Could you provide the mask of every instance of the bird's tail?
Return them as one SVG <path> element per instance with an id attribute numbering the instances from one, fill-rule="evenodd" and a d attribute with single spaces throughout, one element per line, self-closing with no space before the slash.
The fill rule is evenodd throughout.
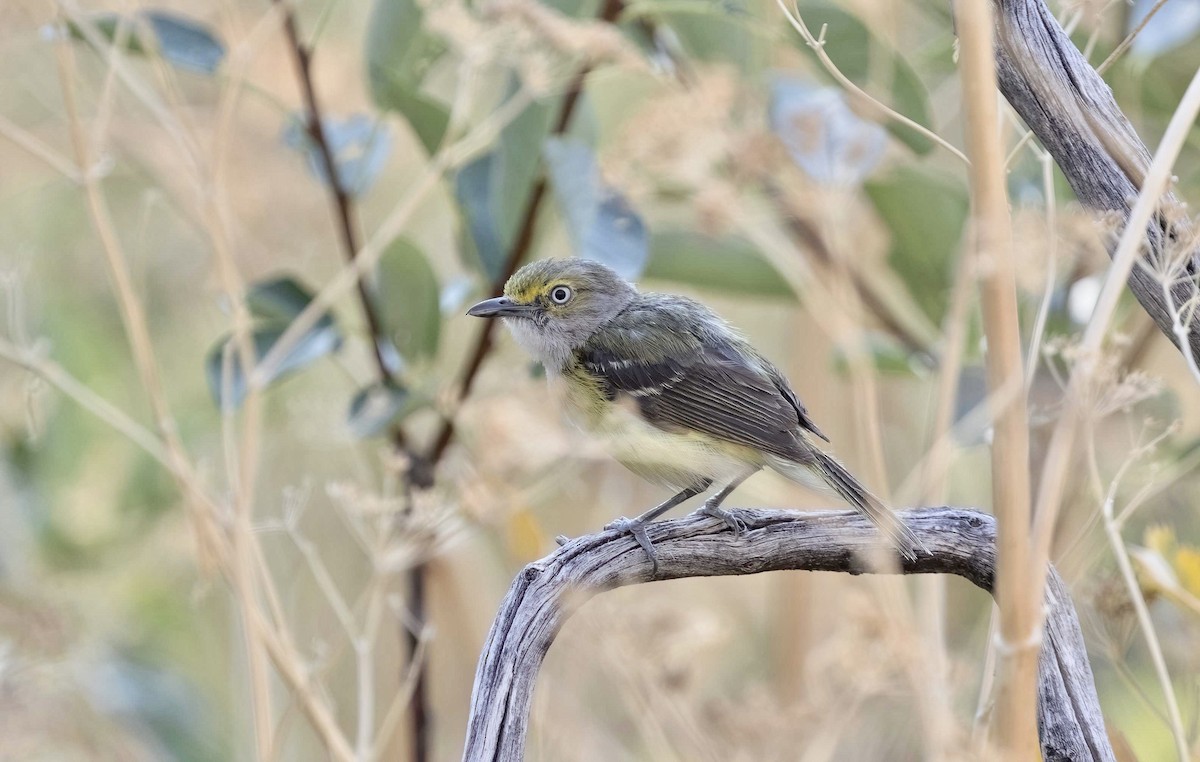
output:
<path id="1" fill-rule="evenodd" d="M 885 504 L 856 479 L 845 467 L 830 455 L 813 448 L 814 461 L 807 465 L 807 470 L 814 473 L 855 509 L 869 517 L 906 560 L 915 560 L 918 551 L 928 552 L 916 534 Z"/>

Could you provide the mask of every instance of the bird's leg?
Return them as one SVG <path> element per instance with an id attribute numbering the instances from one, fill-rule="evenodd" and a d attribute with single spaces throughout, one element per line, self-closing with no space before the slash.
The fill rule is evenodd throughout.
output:
<path id="1" fill-rule="evenodd" d="M 735 478 L 717 492 L 708 498 L 700 508 L 694 512 L 697 514 L 720 519 L 731 529 L 736 536 L 741 534 L 746 528 L 746 524 L 732 513 L 720 507 L 723 501 L 743 482 L 759 470 L 754 468 Z"/>
<path id="2" fill-rule="evenodd" d="M 686 488 L 648 511 L 632 519 L 621 517 L 604 526 L 604 530 L 616 530 L 629 532 L 643 549 L 652 561 L 654 574 L 657 575 L 658 567 L 657 554 L 646 532 L 645 525 L 653 521 L 660 516 L 688 499 L 704 491 L 711 484 L 711 480 L 706 480 L 694 486 Z"/>

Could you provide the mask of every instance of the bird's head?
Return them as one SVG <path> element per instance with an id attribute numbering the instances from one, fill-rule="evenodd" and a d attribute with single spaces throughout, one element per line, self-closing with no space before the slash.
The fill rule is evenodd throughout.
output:
<path id="1" fill-rule="evenodd" d="M 489 318 L 503 317 L 517 342 L 551 370 L 559 369 L 573 350 L 587 341 L 598 328 L 613 318 L 635 298 L 637 292 L 634 286 L 608 267 L 592 260 L 572 258 L 542 260 L 526 265 L 513 274 L 506 284 L 503 296 L 483 301 L 470 308 L 467 315 Z"/>

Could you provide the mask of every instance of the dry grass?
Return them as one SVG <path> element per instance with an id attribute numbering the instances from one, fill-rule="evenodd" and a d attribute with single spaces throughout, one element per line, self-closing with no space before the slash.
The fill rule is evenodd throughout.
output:
<path id="1" fill-rule="evenodd" d="M 638 47 L 604 23 L 568 19 L 529 2 L 431 4 L 429 20 L 464 60 L 437 73 L 452 109 L 447 140 L 429 157 L 393 116 L 394 152 L 373 191 L 355 202 L 364 242 L 346 265 L 324 189 L 277 139 L 288 112 L 300 105 L 277 7 L 237 0 L 173 6 L 219 29 L 231 48 L 219 78 L 199 78 L 109 46 L 88 14 L 101 6 L 23 0 L 0 7 L 0 54 L 29 76 L 0 82 L 0 216 L 4 317 L 0 337 L 0 425 L 7 452 L 0 474 L 0 734 L 14 759 L 396 759 L 408 754 L 417 670 L 429 670 L 433 760 L 458 757 L 475 658 L 499 598 L 520 565 L 549 551 L 554 534 L 578 535 L 659 498 L 563 423 L 517 350 L 503 339 L 465 400 L 455 383 L 477 326 L 447 309 L 439 354 L 408 370 L 410 383 L 433 402 L 405 422 L 408 440 L 423 444 L 449 414 L 459 431 L 429 491 L 406 484 L 407 461 L 382 440 L 354 440 L 343 419 L 352 392 L 377 376 L 354 287 L 399 234 L 420 243 L 442 283 L 484 280 L 458 256 L 457 215 L 446 178 L 477 156 L 533 98 L 557 98 L 586 63 L 602 170 L 655 226 L 679 225 L 750 240 L 797 298 L 771 299 L 697 291 L 782 366 L 842 457 L 893 501 L 991 505 L 987 410 L 1005 394 L 969 395 L 959 381 L 981 361 L 968 246 L 946 265 L 958 275 L 945 315 L 927 316 L 913 287 L 889 268 L 890 230 L 862 189 L 822 187 L 794 166 L 766 124 L 762 80 L 728 65 L 686 60 L 687 77 L 658 74 Z M 974 168 L 961 162 L 959 100 L 950 72 L 934 90 L 934 151 L 922 160 L 891 144 L 883 168 L 917 165 L 997 192 L 1002 168 L 1032 179 L 1042 198 L 1015 211 L 1015 284 L 1003 284 L 1008 311 L 982 300 L 989 345 L 1008 344 L 1010 363 L 996 374 L 1027 391 L 1031 406 L 992 439 L 1013 470 L 999 481 L 1019 490 L 1020 438 L 1028 437 L 1038 494 L 1033 543 L 1021 557 L 1034 591 L 1039 558 L 1053 558 L 1094 613 L 1088 632 L 1106 713 L 1143 759 L 1194 755 L 1200 584 L 1194 443 L 1200 434 L 1199 372 L 1155 333 L 1128 350 L 1116 338 L 1137 328 L 1138 309 L 1121 303 L 1122 284 L 1140 249 L 1125 235 L 1088 324 L 1064 324 L 1061 290 L 1107 267 L 1104 232 L 1055 191 L 1049 158 L 1021 131 L 972 108 L 966 122 Z M 987 599 L 957 582 L 782 574 L 750 579 L 688 580 L 620 590 L 586 605 L 550 653 L 540 687 L 531 759 L 999 759 L 983 740 L 991 705 Z M 363 7 L 299 6 L 303 38 L 318 40 L 313 76 L 328 114 L 371 111 L 360 77 Z M 318 295 L 271 353 L 253 363 L 246 286 L 280 270 L 298 274 Z M 817 73 L 836 66 L 800 14 L 761 2 L 750 10 L 780 24 L 765 44 L 773 64 Z M 204 353 L 230 331 L 238 358 L 257 369 L 245 405 L 222 416 L 203 387 Z M 1192 82 L 1167 131 L 1133 215 L 1148 214 L 1177 163 L 1196 163 L 1185 137 L 1200 107 L 1200 87 Z M 267 384 L 272 366 L 330 308 L 347 336 L 343 352 L 284 384 Z M 871 342 L 880 336 L 935 349 L 937 372 L 895 374 L 877 365 Z M 738 502 L 796 508 L 830 503 L 766 474 L 739 491 Z M 428 622 L 413 621 L 402 579 L 416 563 L 428 564 Z M 538 255 L 565 254 L 568 236 L 550 213 L 539 223 Z M 881 121 L 905 121 L 872 84 L 852 91 Z M 43 39 L 43 26 L 71 18 L 91 43 Z M 526 86 L 498 105 L 495 70 L 519 70 Z M 1002 194 L 977 208 L 993 224 L 1009 215 Z M 1033 635 L 1029 618 L 1014 628 L 1000 627 L 1009 646 Z M 1200 198 L 1193 174 L 1179 168 L 1178 196 Z M 1118 40 L 1094 25 L 1095 59 Z M 905 53 L 915 38 L 899 28 L 889 33 Z M 793 33 L 820 56 L 799 59 Z M 975 59 L 963 71 L 990 88 Z M 1024 523 L 1019 509 L 1000 516 L 1010 527 Z M 1185 328 L 1195 305 L 1175 305 Z M 405 632 L 417 641 L 415 660 L 402 645 Z M 1005 128 L 979 136 L 980 119 Z"/>

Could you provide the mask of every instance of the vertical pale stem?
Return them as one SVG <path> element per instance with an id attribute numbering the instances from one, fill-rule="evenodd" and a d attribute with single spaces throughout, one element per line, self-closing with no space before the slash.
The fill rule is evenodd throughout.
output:
<path id="1" fill-rule="evenodd" d="M 95 151 L 85 130 L 78 106 L 75 89 L 77 73 L 73 49 L 69 41 L 61 39 L 55 49 L 65 105 L 71 130 L 71 139 L 88 208 L 105 258 L 124 328 L 129 341 L 135 365 L 147 396 L 159 435 L 166 444 L 174 472 L 179 475 L 181 489 L 185 495 L 192 494 L 183 475 L 191 471 L 174 419 L 169 408 L 154 354 L 149 318 L 135 288 L 127 259 L 98 179 L 94 171 Z M 260 758 L 268 758 L 271 753 L 273 712 L 266 649 L 250 628 L 248 606 L 255 605 L 257 584 L 245 550 L 250 524 L 246 522 L 237 524 L 232 572 L 234 585 L 239 594 L 248 659 L 256 747 Z M 192 514 L 197 534 L 196 541 L 202 558 L 212 552 L 213 529 L 198 504 Z"/>
<path id="2" fill-rule="evenodd" d="M 932 425 L 929 438 L 930 445 L 922 475 L 921 495 L 917 505 L 941 505 L 946 499 L 947 479 L 953 441 L 950 431 L 953 426 L 958 384 L 962 369 L 974 276 L 974 270 L 968 257 L 959 260 L 949 305 L 943 323 L 940 370 Z M 929 665 L 931 692 L 940 703 L 940 715 L 945 718 L 927 751 L 928 758 L 934 760 L 949 759 L 955 728 L 948 718 L 952 717 L 945 626 L 946 581 L 943 575 L 930 575 L 917 580 L 916 587 L 921 638 Z"/>
<path id="3" fill-rule="evenodd" d="M 998 519 L 998 565 L 995 587 L 1000 609 L 1000 656 L 996 706 L 997 712 L 996 736 L 1008 759 L 1037 759 L 1038 747 L 1034 709 L 1036 702 L 1037 617 L 1033 599 L 1025 593 L 1030 583 L 1029 554 L 1030 501 L 1029 478 L 1029 451 L 1025 394 L 1009 391 L 1024 384 L 1015 283 L 1011 254 L 1011 228 L 1004 181 L 1004 154 L 1002 150 L 993 41 L 992 7 L 990 0 L 956 0 L 955 9 L 959 33 L 973 211 L 973 222 L 985 333 L 988 342 L 987 369 L 989 388 L 999 403 L 993 412 L 994 430 L 992 469 L 994 510 Z"/>
<path id="4" fill-rule="evenodd" d="M 844 254 L 852 249 L 844 235 L 852 223 L 845 211 L 854 209 L 853 203 L 835 192 L 823 197 L 828 205 L 820 217 L 828 223 L 822 226 L 822 234 L 832 255 L 829 276 L 829 293 L 842 308 L 833 318 L 839 329 L 839 341 L 846 349 L 860 444 L 867 481 L 887 503 L 891 504 L 878 385 L 878 373 L 866 349 L 864 330 L 865 313 Z M 925 643 L 926 650 L 912 649 L 923 657 L 905 660 L 923 730 L 928 759 L 943 760 L 947 753 L 952 731 L 951 716 L 946 691 L 937 689 L 937 682 L 930 679 L 930 673 L 945 661 L 941 648 L 943 640 Z M 896 628 L 896 638 L 916 631 L 916 616 L 907 586 L 897 577 L 877 577 L 869 581 L 882 609 Z"/>
<path id="5" fill-rule="evenodd" d="M 1200 111 L 1200 69 L 1193 77 L 1166 129 L 1112 256 L 1112 262 L 1078 351 L 1079 358 L 1072 369 L 1071 381 L 1064 396 L 1065 404 L 1047 450 L 1037 501 L 1036 523 L 1033 528 L 1034 552 L 1037 561 L 1027 594 L 1034 600 L 1042 593 L 1056 518 L 1066 490 L 1078 428 L 1086 417 L 1085 403 L 1092 391 L 1098 358 L 1116 310 L 1118 300 L 1134 267 L 1138 266 L 1144 250 L 1147 226 L 1158 211 L 1161 197 L 1169 187 L 1172 169 Z M 1183 759 L 1187 754 L 1187 744 L 1178 713 L 1172 712 L 1173 733 Z M 1176 702 L 1168 682 L 1164 687 L 1168 708 Z M 1191 351 L 1184 341 L 1180 350 L 1186 354 Z"/>

